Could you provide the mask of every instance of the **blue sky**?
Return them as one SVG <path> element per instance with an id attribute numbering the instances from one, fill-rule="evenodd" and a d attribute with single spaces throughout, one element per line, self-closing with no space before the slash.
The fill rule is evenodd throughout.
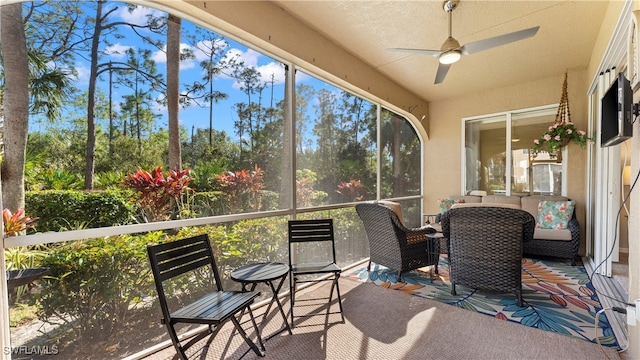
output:
<path id="1" fill-rule="evenodd" d="M 226 52 L 226 56 L 238 56 L 244 63 L 257 69 L 261 75 L 261 79 L 270 84 L 273 79 L 275 102 L 284 97 L 284 68 L 281 63 L 252 49 L 246 47 L 227 38 L 229 45 Z M 213 81 L 216 90 L 226 93 L 229 97 L 214 104 L 214 128 L 225 131 L 232 139 L 236 138 L 233 127 L 233 122 L 236 118 L 233 109 L 233 104 L 240 102 L 247 102 L 247 97 L 239 88 L 239 84 L 229 77 L 221 76 Z M 152 50 L 157 69 L 166 78 L 166 53 L 144 43 L 139 37 L 125 27 L 121 27 L 119 31 L 124 37 L 120 39 L 110 39 L 111 45 L 107 46 L 103 41 L 100 48 L 104 55 L 103 61 L 126 61 L 126 50 L 130 48 L 138 49 L 147 48 Z M 182 60 L 180 74 L 181 92 L 184 88 L 183 83 L 190 83 L 196 80 L 201 80 L 203 73 L 198 63 L 206 58 L 204 53 L 188 43 L 184 35 L 186 31 L 192 33 L 196 26 L 188 21 L 182 20 L 182 33 L 181 48 L 191 47 L 195 55 L 195 59 Z M 141 7 L 130 13 L 124 3 L 108 2 L 108 9 L 118 5 L 118 10 L 109 17 L 110 21 L 123 21 L 139 24 L 145 24 L 147 15 L 161 16 L 165 17 L 166 13 L 153 9 Z M 209 108 L 192 105 L 187 108 L 181 108 L 179 115 L 180 122 L 190 133 L 192 126 L 203 128 L 208 128 Z M 75 82 L 76 87 L 85 90 L 89 81 L 89 62 L 79 59 L 75 65 L 78 76 Z M 117 112 L 122 95 L 131 94 L 132 89 L 120 88 L 114 90 L 114 101 Z M 166 108 L 158 104 L 153 110 L 157 114 L 161 115 L 157 126 L 166 127 Z M 299 72 L 297 82 L 313 82 L 315 87 L 325 84 Z M 271 89 L 265 89 L 262 102 L 263 106 L 269 106 Z M 104 80 L 98 83 L 98 87 L 107 92 L 107 77 L 103 76 Z M 147 31 L 145 34 L 158 39 L 159 36 Z M 38 125 L 34 123 L 31 128 L 37 131 Z M 89 14 L 94 12 L 90 9 Z"/>

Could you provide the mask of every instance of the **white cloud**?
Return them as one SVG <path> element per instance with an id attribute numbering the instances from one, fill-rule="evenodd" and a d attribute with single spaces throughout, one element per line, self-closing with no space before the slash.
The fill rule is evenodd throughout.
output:
<path id="1" fill-rule="evenodd" d="M 214 40 L 214 44 L 209 40 L 205 41 L 201 41 L 191 48 L 195 56 L 197 61 L 203 61 L 209 59 L 209 55 L 201 49 L 209 49 L 215 48 L 217 52 L 224 51 L 228 47 L 228 43 L 224 40 L 219 38 Z M 211 50 L 207 50 L 208 53 Z"/>
<path id="2" fill-rule="evenodd" d="M 257 68 L 261 75 L 261 80 L 267 83 L 271 83 L 273 77 L 274 84 L 280 84 L 285 82 L 285 72 L 284 67 L 281 63 L 275 62 L 270 62 Z"/>
<path id="3" fill-rule="evenodd" d="M 245 65 L 250 66 L 256 66 L 258 62 L 258 59 L 261 54 L 251 49 L 247 49 L 247 51 L 242 53 L 239 49 L 238 52 L 240 53 L 240 57 L 245 64 Z"/>
<path id="4" fill-rule="evenodd" d="M 158 50 L 152 54 L 151 59 L 157 63 L 155 64 L 162 64 L 166 63 L 166 44 L 162 51 Z M 186 70 L 194 68 L 196 65 L 195 59 L 187 59 L 185 60 L 181 60 L 180 65 L 180 70 Z M 189 44 L 181 43 L 180 45 L 180 49 L 190 48 Z"/>
<path id="5" fill-rule="evenodd" d="M 151 59 L 157 63 L 157 64 L 166 63 L 166 44 L 161 52 L 160 50 L 154 52 L 151 57 Z"/>
<path id="6" fill-rule="evenodd" d="M 131 12 L 129 12 L 128 7 L 123 5 L 119 7 L 117 11 L 117 15 L 124 21 L 130 23 L 138 25 L 146 25 L 148 16 L 160 17 L 164 17 L 163 12 L 153 9 L 145 7 L 139 6 Z"/>
<path id="7" fill-rule="evenodd" d="M 122 59 L 126 56 L 126 51 L 132 48 L 131 46 L 123 45 L 119 43 L 112 45 L 105 48 L 104 53 L 111 56 L 113 58 L 118 59 Z"/>
<path id="8" fill-rule="evenodd" d="M 84 63 L 77 63 L 74 68 L 77 73 L 77 76 L 75 80 L 77 81 L 78 85 L 86 85 L 89 83 L 90 73 L 90 68 Z"/>
<path id="9" fill-rule="evenodd" d="M 258 58 L 263 55 L 258 52 L 248 48 L 246 52 L 236 48 L 231 48 L 225 55 L 225 60 L 229 61 L 235 58 L 239 62 L 244 62 L 245 66 L 252 67 L 256 69 L 260 74 L 260 81 L 270 84 L 273 76 L 274 85 L 284 83 L 285 77 L 284 66 L 277 62 L 273 61 L 262 65 L 258 65 Z M 237 81 L 231 86 L 235 89 L 239 89 L 240 85 Z M 222 77 L 229 78 L 227 75 Z"/>

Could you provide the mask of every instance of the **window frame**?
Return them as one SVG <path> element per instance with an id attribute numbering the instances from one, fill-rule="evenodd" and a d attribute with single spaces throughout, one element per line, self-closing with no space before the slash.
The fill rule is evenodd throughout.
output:
<path id="1" fill-rule="evenodd" d="M 524 115 L 528 113 L 534 114 L 536 113 L 551 114 L 557 111 L 559 103 L 545 105 L 499 112 L 461 118 L 461 135 L 460 148 L 461 152 L 460 165 L 461 176 L 460 189 L 460 194 L 466 194 L 467 174 L 466 134 L 467 124 L 473 122 L 495 118 L 504 117 L 504 123 L 506 128 L 505 149 L 505 190 L 504 195 L 508 196 L 512 195 L 512 182 L 511 180 L 512 170 L 510 165 L 512 160 L 512 131 L 513 127 L 512 123 L 514 115 Z M 568 153 L 566 147 L 561 150 L 561 166 L 562 176 L 561 195 L 566 197 L 567 186 Z"/>

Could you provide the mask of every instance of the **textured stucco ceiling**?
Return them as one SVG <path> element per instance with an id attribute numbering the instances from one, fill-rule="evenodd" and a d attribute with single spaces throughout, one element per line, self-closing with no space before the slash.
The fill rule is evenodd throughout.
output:
<path id="1" fill-rule="evenodd" d="M 442 1 L 398 1 L 276 1 L 277 5 L 362 59 L 427 101 L 435 101 L 494 88 L 558 75 L 569 69 L 583 69 L 588 66 L 591 53 L 607 8 L 608 1 L 495 1 L 461 0 L 453 15 L 453 37 L 463 44 L 539 25 L 540 29 L 535 37 L 463 57 L 451 67 L 443 84 L 433 85 L 439 61 L 433 56 L 392 52 L 387 49 L 393 47 L 439 49 L 447 37 L 448 19 L 442 8 Z"/>

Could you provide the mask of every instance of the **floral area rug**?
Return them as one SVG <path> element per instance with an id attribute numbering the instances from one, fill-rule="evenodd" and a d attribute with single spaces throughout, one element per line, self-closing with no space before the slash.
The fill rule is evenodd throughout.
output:
<path id="1" fill-rule="evenodd" d="M 523 307 L 517 307 L 515 294 L 501 293 L 471 289 L 460 285 L 456 286 L 457 295 L 451 295 L 447 256 L 442 255 L 439 264 L 439 274 L 434 274 L 432 279 L 427 268 L 403 274 L 402 279 L 398 282 L 397 273 L 376 264 L 372 264 L 372 271 L 368 273 L 366 264 L 346 274 L 349 278 L 381 287 L 404 292 L 411 295 L 426 298 L 527 326 L 574 337 L 597 344 L 596 336 L 602 345 L 620 348 L 605 313 L 599 315 L 597 328 L 595 324 L 596 313 L 603 308 L 590 281 L 583 265 L 572 266 L 565 262 L 524 258 L 522 263 Z"/>

